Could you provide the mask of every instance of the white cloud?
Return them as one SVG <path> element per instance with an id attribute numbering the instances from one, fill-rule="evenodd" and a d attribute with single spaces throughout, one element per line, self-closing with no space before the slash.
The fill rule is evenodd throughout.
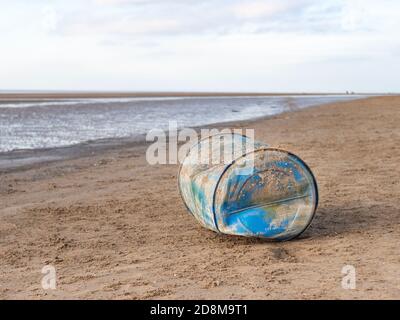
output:
<path id="1" fill-rule="evenodd" d="M 179 21 L 172 19 L 147 19 L 140 18 L 136 19 L 120 19 L 116 21 L 111 20 L 97 21 L 89 25 L 83 21 L 80 21 L 73 24 L 66 30 L 65 30 L 67 34 L 72 35 L 81 33 L 88 35 L 107 35 L 111 34 L 118 35 L 145 35 L 149 36 L 153 34 L 157 34 L 174 33 L 180 30 L 180 25 Z"/>
<path id="2" fill-rule="evenodd" d="M 400 40 L 397 34 L 400 26 L 397 15 L 400 10 L 400 2 L 393 0 L 376 1 L 338 0 L 283 0 L 279 1 L 241 0 L 200 1 L 190 0 L 61 0 L 57 1 L 43 0 L 34 1 L 22 0 L 17 2 L 4 2 L 0 15 L 0 36 L 3 42 L 0 65 L 0 89 L 63 89 L 158 90 L 335 91 L 341 90 L 376 91 L 400 91 Z"/>
<path id="3" fill-rule="evenodd" d="M 246 2 L 241 2 L 236 4 L 232 6 L 232 10 L 235 15 L 239 18 L 252 18 L 267 17 L 272 16 L 278 13 L 284 12 L 293 6 L 293 2 L 291 3 L 287 1 L 250 1 Z"/>

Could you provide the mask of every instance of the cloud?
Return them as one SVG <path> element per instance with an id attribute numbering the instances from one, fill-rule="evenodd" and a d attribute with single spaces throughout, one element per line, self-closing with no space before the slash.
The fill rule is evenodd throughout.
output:
<path id="1" fill-rule="evenodd" d="M 69 34 L 103 35 L 127 35 L 131 36 L 140 35 L 151 35 L 155 34 L 159 35 L 175 33 L 179 32 L 181 29 L 180 22 L 177 20 L 165 18 L 163 19 L 121 19 L 114 21 L 113 19 L 95 20 L 89 25 L 83 20 L 77 21 L 70 25 L 66 31 Z"/>
<path id="2" fill-rule="evenodd" d="M 241 2 L 234 4 L 231 8 L 233 12 L 238 18 L 247 19 L 265 17 L 270 17 L 283 12 L 290 10 L 294 8 L 298 8 L 304 6 L 304 2 L 300 1 L 293 2 L 282 0 L 284 1 L 249 1 Z"/>
<path id="3" fill-rule="evenodd" d="M 60 34 L 71 35 L 95 34 L 104 38 L 127 35 L 130 39 L 134 36 L 169 36 L 184 35 L 188 36 L 205 35 L 223 35 L 243 33 L 245 34 L 284 33 L 290 32 L 307 34 L 320 33 L 331 34 L 343 32 L 360 32 L 383 28 L 372 12 L 365 10 L 364 1 L 360 2 L 356 0 L 351 1 L 337 0 L 326 1 L 308 0 L 282 0 L 278 1 L 266 0 L 228 0 L 213 1 L 177 0 L 93 0 L 77 2 L 73 6 L 63 11 L 63 15 L 58 20 L 57 27 Z M 382 14 L 381 20 L 390 13 L 386 10 Z M 389 8 L 399 8 L 390 0 L 386 0 L 392 3 Z"/>
<path id="4" fill-rule="evenodd" d="M 25 87 L 40 86 L 46 89 L 56 87 L 70 89 L 71 83 L 78 88 L 99 87 L 125 88 L 132 84 L 132 89 L 162 89 L 166 86 L 180 90 L 185 88 L 203 90 L 232 89 L 247 90 L 292 90 L 303 84 L 312 91 L 314 87 L 324 83 L 327 90 L 333 90 L 354 81 L 365 88 L 384 87 L 393 83 L 391 88 L 398 87 L 400 70 L 399 54 L 400 42 L 398 35 L 400 2 L 396 0 L 329 0 L 325 1 L 309 0 L 82 0 L 35 1 L 22 0 L 4 2 L 0 15 L 0 35 L 7 45 L 2 48 L 3 68 L 0 79 L 6 86 Z"/>
<path id="5" fill-rule="evenodd" d="M 320 2 L 313 0 L 252 1 L 226 0 L 218 1 L 166 0 L 162 1 L 158 0 L 92 0 L 90 6 L 77 5 L 71 10 L 67 10 L 59 26 L 60 34 L 82 34 L 86 33 L 107 36 L 115 34 L 120 35 L 165 35 L 190 35 L 213 34 L 217 35 L 243 32 L 247 33 L 258 32 L 285 31 L 289 29 L 302 31 L 297 22 L 307 8 Z M 307 28 L 305 24 L 303 31 Z"/>

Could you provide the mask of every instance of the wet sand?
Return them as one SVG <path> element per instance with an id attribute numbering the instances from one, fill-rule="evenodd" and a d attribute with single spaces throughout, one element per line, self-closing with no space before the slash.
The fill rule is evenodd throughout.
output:
<path id="1" fill-rule="evenodd" d="M 217 234 L 203 228 L 187 213 L 177 190 L 177 165 L 148 165 L 145 158 L 146 145 L 142 143 L 128 143 L 76 155 L 66 160 L 31 164 L 1 171 L 0 194 L 0 299 L 25 298 L 44 299 L 61 298 L 184 299 L 188 298 L 267 299 L 348 299 L 400 298 L 400 125 L 400 96 L 386 96 L 326 105 L 278 115 L 270 118 L 231 124 L 235 128 L 254 128 L 257 139 L 294 152 L 309 164 L 317 179 L 320 193 L 320 202 L 316 216 L 309 229 L 296 240 L 280 243 Z M 43 290 L 41 286 L 43 265 L 54 265 L 57 273 L 57 290 Z M 356 290 L 342 289 L 342 267 L 351 264 L 356 270 Z"/>

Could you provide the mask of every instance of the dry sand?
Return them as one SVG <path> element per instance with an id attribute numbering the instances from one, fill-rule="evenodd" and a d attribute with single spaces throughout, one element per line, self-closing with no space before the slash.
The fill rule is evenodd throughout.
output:
<path id="1" fill-rule="evenodd" d="M 317 299 L 347 299 L 400 298 L 400 97 L 391 96 L 332 104 L 284 114 L 252 122 L 237 123 L 235 127 L 255 128 L 257 139 L 296 153 L 309 164 L 316 176 L 320 190 L 320 204 L 312 225 L 299 239 L 282 243 L 274 243 L 213 233 L 199 226 L 186 211 L 177 189 L 177 165 L 148 166 L 144 157 L 146 145 L 127 146 L 73 159 L 38 165 L 1 173 L 0 186 L 0 299 L 25 298 L 124 298 L 131 299 L 174 298 Z M 57 270 L 57 289 L 44 291 L 41 286 L 41 268 L 48 263 Z M 356 290 L 343 290 L 341 268 L 348 263 L 356 268 Z"/>

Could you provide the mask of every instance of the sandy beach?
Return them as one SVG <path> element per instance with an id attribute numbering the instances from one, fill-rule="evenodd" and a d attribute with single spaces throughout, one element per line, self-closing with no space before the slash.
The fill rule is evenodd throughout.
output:
<path id="1" fill-rule="evenodd" d="M 400 299 L 400 96 L 384 96 L 330 104 L 281 114 L 267 118 L 230 124 L 231 128 L 255 128 L 256 139 L 293 152 L 305 160 L 315 174 L 319 186 L 320 200 L 316 216 L 309 229 L 296 240 L 280 243 L 217 234 L 203 228 L 187 213 L 177 188 L 178 165 L 148 165 L 145 158 L 147 145 L 143 143 L 126 143 L 111 147 L 76 152 L 69 159 L 0 169 L 0 299 L 98 299 L 388 299 Z M 42 290 L 42 269 L 46 265 L 54 266 L 57 273 L 57 290 Z M 342 268 L 346 265 L 354 266 L 356 273 L 356 290 L 342 289 Z"/>

